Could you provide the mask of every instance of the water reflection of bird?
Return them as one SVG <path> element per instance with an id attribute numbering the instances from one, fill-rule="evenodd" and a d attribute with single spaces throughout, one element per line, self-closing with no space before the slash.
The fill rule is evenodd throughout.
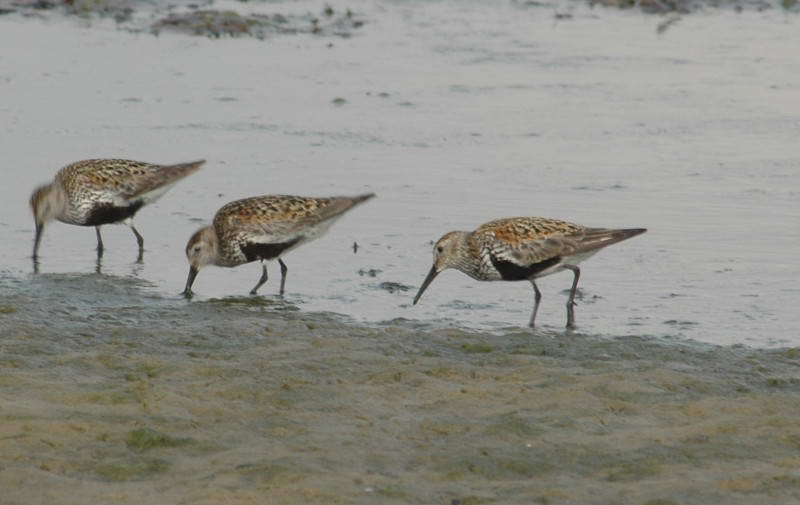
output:
<path id="1" fill-rule="evenodd" d="M 434 246 L 434 258 L 433 265 L 412 303 L 417 303 L 425 290 L 439 273 L 449 268 L 455 268 L 479 281 L 531 281 L 535 295 L 535 302 L 529 325 L 533 328 L 541 297 L 535 279 L 564 270 L 572 270 L 574 277 L 567 303 L 567 328 L 574 328 L 574 302 L 580 271 L 577 265 L 603 248 L 646 232 L 643 228 L 622 229 L 590 228 L 560 220 L 535 217 L 519 217 L 494 220 L 482 225 L 474 231 L 452 231 L 441 237 Z"/>
<path id="2" fill-rule="evenodd" d="M 288 269 L 280 257 L 300 245 L 323 235 L 336 219 L 355 206 L 375 196 L 371 193 L 352 197 L 340 197 L 320 198 L 280 195 L 257 196 L 231 202 L 218 209 L 212 225 L 199 229 L 190 239 L 186 247 L 186 253 L 190 269 L 183 295 L 188 298 L 193 294 L 191 288 L 200 269 L 209 264 L 225 267 L 233 267 L 258 260 L 262 262 L 262 275 L 250 294 L 254 294 L 268 279 L 265 260 L 278 259 L 281 270 L 280 295 L 284 293 L 286 276 Z"/>
<path id="3" fill-rule="evenodd" d="M 116 159 L 94 159 L 73 163 L 59 170 L 52 183 L 37 188 L 31 196 L 30 203 L 35 218 L 36 232 L 33 253 L 34 261 L 38 256 L 38 250 L 45 224 L 53 219 L 70 224 L 95 227 L 97 239 L 97 256 L 102 257 L 104 248 L 100 230 L 101 225 L 123 222 L 130 227 L 138 241 L 140 261 L 144 250 L 143 238 L 133 224 L 132 219 L 142 207 L 157 200 L 181 179 L 197 171 L 205 161 L 201 160 L 173 165 L 159 165 L 136 161 Z"/>

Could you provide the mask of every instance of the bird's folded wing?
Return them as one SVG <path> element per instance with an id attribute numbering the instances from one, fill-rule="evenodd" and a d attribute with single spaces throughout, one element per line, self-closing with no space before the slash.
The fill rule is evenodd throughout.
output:
<path id="1" fill-rule="evenodd" d="M 272 220 L 266 221 L 257 219 L 257 216 L 226 215 L 215 219 L 214 225 L 219 236 L 233 234 L 246 237 L 249 242 L 269 244 L 287 242 L 296 238 L 303 229 L 298 227 L 297 221 L 283 220 Z"/>
<path id="2" fill-rule="evenodd" d="M 204 159 L 191 162 L 169 165 L 143 165 L 140 169 L 132 171 L 131 177 L 127 179 L 120 189 L 121 197 L 129 199 L 143 198 L 147 200 L 155 200 L 173 184 L 198 170 L 205 163 Z"/>
<path id="3" fill-rule="evenodd" d="M 510 262 L 517 265 L 525 267 L 556 257 L 572 255 L 579 250 L 581 235 L 556 235 L 535 239 L 519 241 L 513 244 L 497 238 L 487 237 L 486 243 L 490 253 L 497 260 Z"/>
<path id="4" fill-rule="evenodd" d="M 583 253 L 597 250 L 622 241 L 642 233 L 647 230 L 641 229 L 620 229 L 598 228 L 585 228 L 578 241 L 575 253 Z"/>
<path id="5" fill-rule="evenodd" d="M 318 203 L 318 207 L 312 212 L 298 219 L 297 224 L 299 228 L 310 226 L 338 217 L 356 205 L 369 197 L 362 199 L 355 199 L 344 197 L 332 197 L 330 198 L 320 199 Z"/>
<path id="6" fill-rule="evenodd" d="M 548 235 L 531 236 L 520 239 L 518 235 L 514 236 L 488 232 L 480 234 L 479 240 L 484 243 L 493 257 L 502 261 L 507 261 L 517 265 L 526 267 L 556 257 L 562 257 L 591 252 L 603 248 L 644 232 L 644 229 L 581 228 L 569 233 L 552 233 Z"/>
<path id="7" fill-rule="evenodd" d="M 96 160 L 96 163 L 86 162 L 82 166 L 68 167 L 77 184 L 84 190 L 95 193 L 119 206 L 128 205 L 133 200 L 153 201 L 166 191 L 172 184 L 198 170 L 205 161 L 201 160 L 192 162 L 163 166 L 129 160 Z"/>
<path id="8" fill-rule="evenodd" d="M 290 241 L 307 232 L 316 225 L 336 218 L 355 205 L 374 195 L 364 195 L 354 198 L 343 197 L 321 198 L 314 198 L 280 195 L 269 195 L 261 197 L 254 197 L 229 203 L 220 209 L 214 219 L 214 225 L 219 235 L 230 233 L 244 234 L 259 242 L 268 243 Z"/>

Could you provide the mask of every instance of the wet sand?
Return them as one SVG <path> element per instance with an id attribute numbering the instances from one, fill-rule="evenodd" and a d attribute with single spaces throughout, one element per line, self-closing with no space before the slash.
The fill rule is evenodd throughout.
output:
<path id="1" fill-rule="evenodd" d="M 39 503 L 245 503 L 594 504 L 713 504 L 794 503 L 800 498 L 800 349 L 764 350 L 658 341 L 644 337 L 602 338 L 593 335 L 508 328 L 494 335 L 450 328 L 424 330 L 407 321 L 363 327 L 335 314 L 309 313 L 273 298 L 231 298 L 192 303 L 148 294 L 141 281 L 101 275 L 52 275 L 31 282 L 49 284 L 51 296 L 43 301 L 30 295 L 42 288 L 21 285 L 0 297 L 0 485 L 3 505 Z M 107 293 L 104 306 L 79 311 L 63 292 L 76 288 Z M 61 321 L 37 324 L 45 311 Z"/>

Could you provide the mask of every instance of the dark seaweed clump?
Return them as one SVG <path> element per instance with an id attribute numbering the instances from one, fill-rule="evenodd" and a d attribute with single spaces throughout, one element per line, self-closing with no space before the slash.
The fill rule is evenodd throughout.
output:
<path id="1" fill-rule="evenodd" d="M 586 1 L 592 6 L 598 5 L 606 7 L 625 9 L 638 9 L 645 13 L 656 14 L 686 14 L 708 8 L 721 9 L 732 9 L 737 11 L 750 10 L 761 11 L 774 8 L 781 8 L 787 10 L 800 11 L 800 0 L 579 0 L 582 2 Z M 512 2 L 521 7 L 559 7 L 559 2 L 551 3 L 539 0 L 512 0 Z M 572 17 L 568 14 L 556 14 L 557 18 L 562 19 Z"/>
<path id="2" fill-rule="evenodd" d="M 34 14 L 38 11 L 61 10 L 66 14 L 87 17 L 94 15 L 113 18 L 118 22 L 128 21 L 137 9 L 149 3 L 143 0 L 0 0 L 0 14 L 7 14 L 18 12 L 28 16 Z"/>
<path id="3" fill-rule="evenodd" d="M 135 31 L 148 30 L 155 34 L 168 31 L 214 38 L 248 36 L 263 39 L 271 35 L 294 34 L 308 34 L 346 38 L 352 36 L 355 30 L 363 26 L 365 21 L 358 18 L 350 9 L 338 10 L 326 5 L 319 14 L 287 15 L 281 13 L 244 15 L 232 10 L 200 9 L 194 4 L 187 4 L 188 12 L 174 12 L 164 15 L 164 7 L 147 0 L 0 0 L 0 15 L 18 13 L 27 16 L 40 15 L 44 10 L 87 18 L 97 17 L 112 18 L 119 23 L 128 23 L 126 28 Z M 143 27 L 133 20 L 135 13 L 141 21 L 141 14 L 158 20 Z"/>
<path id="4" fill-rule="evenodd" d="M 166 30 L 188 34 L 212 37 L 227 37 L 250 36 L 262 39 L 270 35 L 289 34 L 311 34 L 323 36 L 350 37 L 356 29 L 364 25 L 364 21 L 356 19 L 352 12 L 348 10 L 338 15 L 332 8 L 327 7 L 319 17 L 311 14 L 301 15 L 285 15 L 281 14 L 265 15 L 241 15 L 234 11 L 202 10 L 185 13 L 172 14 L 154 24 L 151 30 L 156 33 Z"/>
<path id="5" fill-rule="evenodd" d="M 673 13 L 687 14 L 707 7 L 718 8 L 732 8 L 740 11 L 745 9 L 764 10 L 774 7 L 773 3 L 763 0 L 590 0 L 590 5 L 600 5 L 625 9 L 630 8 L 640 8 L 643 12 L 656 14 Z M 783 8 L 787 7 L 784 0 Z M 794 2 L 798 0 L 787 0 Z"/>

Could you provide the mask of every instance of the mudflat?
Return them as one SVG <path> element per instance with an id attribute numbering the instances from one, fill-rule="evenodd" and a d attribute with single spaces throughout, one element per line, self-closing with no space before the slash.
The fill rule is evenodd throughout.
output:
<path id="1" fill-rule="evenodd" d="M 368 327 L 331 314 L 301 312 L 289 304 L 263 298 L 226 298 L 188 304 L 141 295 L 111 308 L 91 310 L 71 319 L 63 313 L 59 325 L 33 323 L 38 316 L 20 296 L 3 297 L 0 366 L 0 479 L 4 504 L 57 503 L 381 503 L 457 504 L 516 503 L 726 504 L 791 503 L 800 499 L 800 381 L 798 348 L 766 350 L 660 341 L 643 337 L 604 338 L 585 334 L 509 328 L 491 334 L 459 329 L 423 329 L 406 320 Z M 97 277 L 82 280 L 121 297 L 139 292 L 135 282 Z"/>

